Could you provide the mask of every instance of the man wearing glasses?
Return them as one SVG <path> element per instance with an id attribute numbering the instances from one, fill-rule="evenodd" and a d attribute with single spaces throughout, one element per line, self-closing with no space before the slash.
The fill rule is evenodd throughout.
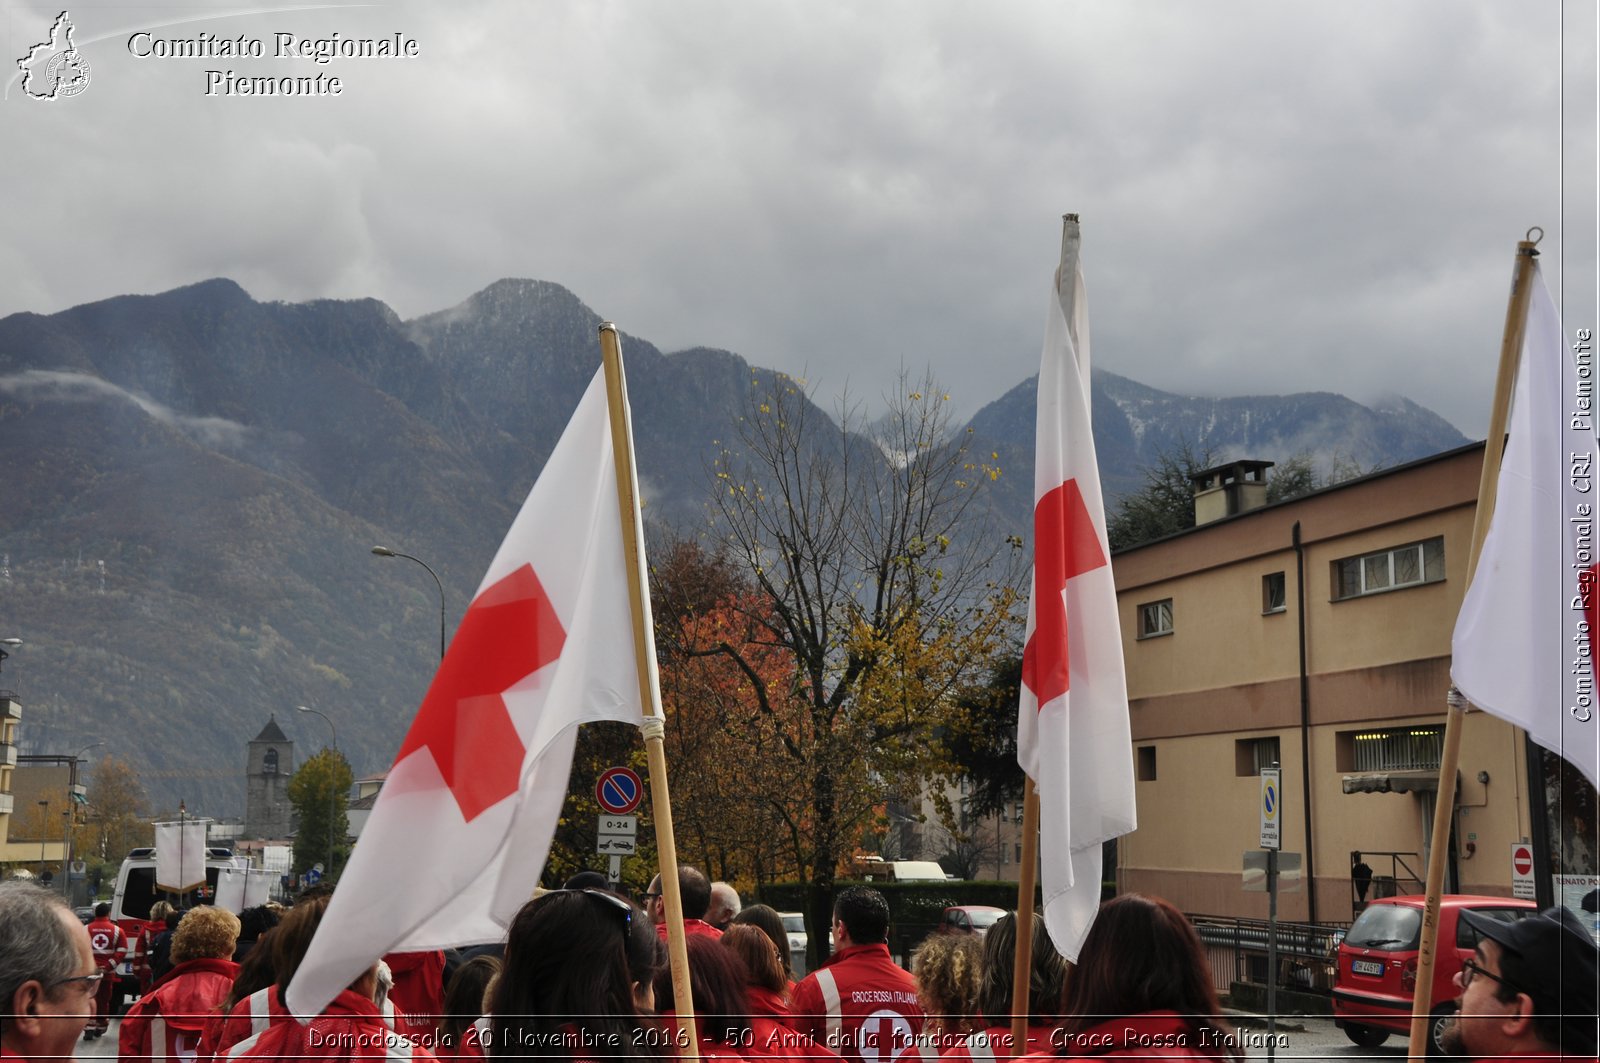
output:
<path id="1" fill-rule="evenodd" d="M 95 994 L 103 975 L 96 966 L 87 931 L 60 896 L 26 881 L 0 881 L 0 1058 L 38 1062 L 71 1059 L 80 1035 L 95 1011 Z"/>
<path id="2" fill-rule="evenodd" d="M 1442 1038 L 1450 1052 L 1484 1062 L 1536 1055 L 1593 1060 L 1596 1054 L 1597 947 L 1593 939 L 1572 912 L 1558 906 L 1534 916 L 1506 923 L 1487 914 L 1463 910 L 1460 917 L 1480 935 L 1473 959 L 1466 961 L 1456 981 L 1463 989 L 1458 1017 Z"/>

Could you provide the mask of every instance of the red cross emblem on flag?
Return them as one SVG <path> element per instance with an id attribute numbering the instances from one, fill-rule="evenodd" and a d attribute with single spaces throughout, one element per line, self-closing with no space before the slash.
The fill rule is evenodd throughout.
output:
<path id="1" fill-rule="evenodd" d="M 566 634 L 531 566 L 525 564 L 483 591 L 469 608 L 396 758 L 397 762 L 426 747 L 467 822 L 518 790 L 526 749 L 505 706 L 503 692 L 560 657 Z"/>
<path id="2" fill-rule="evenodd" d="M 1034 567 L 1034 596 L 1035 628 L 1025 644 L 1022 680 L 1035 697 L 1040 708 L 1069 691 L 1068 615 L 1063 594 L 1070 579 L 1106 565 L 1106 557 L 1075 478 L 1041 496 L 1034 513 L 1035 562 Z"/>

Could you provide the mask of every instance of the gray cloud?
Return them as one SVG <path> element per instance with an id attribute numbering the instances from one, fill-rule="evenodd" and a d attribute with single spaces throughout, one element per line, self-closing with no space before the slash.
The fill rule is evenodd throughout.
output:
<path id="1" fill-rule="evenodd" d="M 131 403 L 155 420 L 179 431 L 205 446 L 218 449 L 232 449 L 244 446 L 253 430 L 248 426 L 225 418 L 181 414 L 162 404 L 97 377 L 72 371 L 44 370 L 26 370 L 0 377 L 0 394 L 30 402 L 97 402 L 114 401 Z"/>
<path id="2" fill-rule="evenodd" d="M 1484 431 L 1514 243 L 1530 225 L 1544 225 L 1546 275 L 1565 286 L 1569 326 L 1594 325 L 1594 8 L 1566 0 L 1514 5 L 1487 0 L 1283 4 L 1252 0 L 973 4 L 947 0 L 730 4 L 704 0 L 557 0 L 537 5 L 480 1 L 447 7 L 412 4 L 246 16 L 180 25 L 167 32 L 377 35 L 404 31 L 423 47 L 415 61 L 336 60 L 321 69 L 346 80 L 338 99 L 205 99 L 202 69 L 227 65 L 249 74 L 308 72 L 305 62 L 133 60 L 123 32 L 206 7 L 85 9 L 77 14 L 95 79 L 85 94 L 53 105 L 2 104 L 7 138 L 32 160 L 0 175 L 7 211 L 0 247 L 0 312 L 52 310 L 124 292 L 153 291 L 225 274 L 262 299 L 377 296 L 408 317 L 447 307 L 503 275 L 564 283 L 603 315 L 669 349 L 701 344 L 734 349 L 758 364 L 806 374 L 827 398 L 845 386 L 869 396 L 891 385 L 898 366 L 930 364 L 964 410 L 972 411 L 1035 371 L 1061 212 L 1080 212 L 1098 364 L 1162 388 L 1205 395 L 1333 389 L 1361 399 L 1398 391 L 1438 410 L 1471 435 Z M 36 4 L 8 4 L 9 56 L 57 12 Z"/>

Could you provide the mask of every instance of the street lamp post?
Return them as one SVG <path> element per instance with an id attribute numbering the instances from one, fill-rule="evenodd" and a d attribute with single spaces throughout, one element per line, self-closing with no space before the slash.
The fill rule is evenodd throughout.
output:
<path id="1" fill-rule="evenodd" d="M 40 819 L 41 845 L 40 878 L 42 883 L 46 867 L 46 846 L 49 830 L 48 809 L 49 803 L 48 799 L 41 799 L 36 802 L 41 810 Z"/>
<path id="2" fill-rule="evenodd" d="M 89 751 L 104 745 L 104 741 L 96 741 L 73 754 L 69 769 L 69 779 L 65 849 L 65 857 L 63 867 L 63 897 L 70 897 L 70 869 L 74 854 L 74 827 L 76 823 L 76 804 L 79 800 L 78 769 L 79 759 Z"/>
<path id="3" fill-rule="evenodd" d="M 422 566 L 433 578 L 439 591 L 440 601 L 440 659 L 444 659 L 446 648 L 445 612 L 445 599 L 442 583 L 434 570 L 419 558 L 381 546 L 373 546 L 371 551 L 374 555 L 382 557 L 397 557 L 411 560 Z"/>
<path id="4" fill-rule="evenodd" d="M 334 825 L 337 791 L 330 776 L 329 820 L 328 827 L 328 854 L 325 875 L 332 876 L 334 867 Z M 304 705 L 296 707 L 298 712 L 314 714 L 320 717 L 328 724 L 332 738 L 333 753 L 338 754 L 336 728 L 331 718 L 321 711 Z M 330 773 L 333 768 L 330 763 Z"/>

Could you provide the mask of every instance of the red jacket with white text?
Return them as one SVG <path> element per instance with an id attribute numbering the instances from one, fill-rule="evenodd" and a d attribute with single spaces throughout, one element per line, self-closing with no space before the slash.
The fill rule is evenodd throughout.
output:
<path id="1" fill-rule="evenodd" d="M 911 1045 L 922 1028 L 924 1015 L 911 974 L 895 964 L 885 943 L 848 946 L 837 953 L 822 967 L 808 975 L 795 988 L 790 1000 L 792 1025 L 853 1063 L 888 1063 Z"/>

